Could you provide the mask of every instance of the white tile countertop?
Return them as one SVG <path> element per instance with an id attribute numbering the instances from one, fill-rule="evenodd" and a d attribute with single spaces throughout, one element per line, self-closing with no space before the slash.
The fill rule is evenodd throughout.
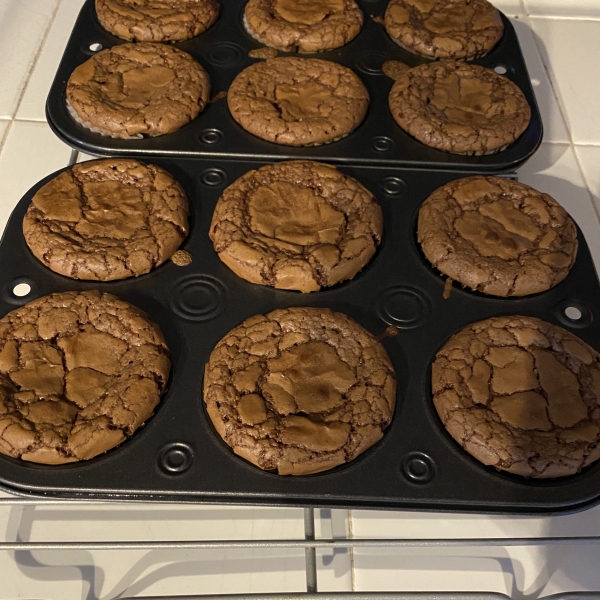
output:
<path id="1" fill-rule="evenodd" d="M 544 122 L 544 142 L 535 156 L 518 172 L 520 180 L 554 196 L 567 209 L 583 231 L 597 266 L 600 262 L 600 114 L 600 0 L 493 0 L 494 4 L 513 20 L 525 57 Z M 168 550 L 54 550 L 0 551 L 0 599 L 37 598 L 46 600 L 105 599 L 134 596 L 292 592 L 306 592 L 304 549 L 251 549 Z M 480 591 L 505 593 L 516 599 L 533 599 L 553 593 L 573 591 L 600 591 L 600 544 L 479 547 L 329 550 L 317 551 L 318 591 Z M 45 121 L 44 102 L 67 40 L 83 0 L 0 0 L 0 232 L 21 196 L 40 179 L 75 160 L 83 160 L 53 134 Z M 302 509 L 140 504 L 46 505 L 9 506 L 0 504 L 0 541 L 72 541 L 244 539 L 304 539 L 304 525 Z M 600 506 L 569 516 L 541 517 L 505 517 L 413 512 L 316 510 L 317 538 L 424 538 L 574 536 L 600 536 Z"/>

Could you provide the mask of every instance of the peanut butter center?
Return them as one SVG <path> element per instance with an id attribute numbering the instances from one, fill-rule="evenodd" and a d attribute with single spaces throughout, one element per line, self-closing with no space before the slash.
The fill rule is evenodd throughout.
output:
<path id="1" fill-rule="evenodd" d="M 340 12 L 344 10 L 344 0 L 275 0 L 274 5 L 274 9 L 277 14 L 287 21 L 293 23 L 299 23 L 309 25 L 317 24 L 333 13 Z"/>
<path id="2" fill-rule="evenodd" d="M 445 78 L 437 80 L 433 88 L 433 94 L 430 100 L 431 105 L 445 113 L 449 120 L 454 123 L 474 127 L 484 127 L 489 126 L 489 119 L 488 112 L 492 104 L 492 84 L 475 78 L 460 78 L 454 73 Z"/>
<path id="3" fill-rule="evenodd" d="M 323 243 L 335 244 L 338 239 L 345 222 L 344 214 L 331 207 L 322 197 L 316 195 L 311 189 L 298 186 L 288 182 L 274 182 L 272 185 L 259 187 L 249 199 L 249 211 L 252 229 L 266 237 L 300 245 L 309 245 Z"/>
<path id="4" fill-rule="evenodd" d="M 268 360 L 269 375 L 263 388 L 272 398 L 272 403 L 277 411 L 284 415 L 293 412 L 312 414 L 332 410 L 342 403 L 344 395 L 356 381 L 355 374 L 339 357 L 336 351 L 326 343 L 318 341 L 312 341 L 295 347 L 282 353 L 279 358 Z"/>
<path id="5" fill-rule="evenodd" d="M 83 211 L 84 219 L 78 223 L 75 229 L 81 235 L 88 237 L 104 237 L 122 239 L 127 239 L 146 226 L 149 215 L 140 190 L 117 181 L 103 181 L 101 182 L 87 182 L 83 184 L 83 191 L 87 198 L 87 206 Z"/>
<path id="6" fill-rule="evenodd" d="M 278 85 L 275 90 L 276 102 L 281 112 L 281 118 L 285 121 L 301 121 L 305 119 L 317 117 L 325 117 L 330 116 L 331 110 L 329 103 L 332 93 L 330 89 L 314 81 L 306 83 L 289 85 L 287 84 Z"/>
<path id="7" fill-rule="evenodd" d="M 161 66 L 153 66 L 134 69 L 128 71 L 122 74 L 123 86 L 123 91 L 125 98 L 120 102 L 125 106 L 134 108 L 147 105 L 156 95 L 163 95 L 165 86 L 171 83 L 175 77 L 175 73 L 169 68 Z"/>

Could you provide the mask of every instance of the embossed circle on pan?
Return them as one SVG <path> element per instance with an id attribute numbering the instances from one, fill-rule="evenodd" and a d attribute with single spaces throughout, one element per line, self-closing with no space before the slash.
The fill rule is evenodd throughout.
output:
<path id="1" fill-rule="evenodd" d="M 387 177 L 381 180 L 380 185 L 381 189 L 389 196 L 398 197 L 404 194 L 406 189 L 406 185 L 402 179 L 396 177 L 390 176 L 392 177 Z"/>
<path id="2" fill-rule="evenodd" d="M 390 138 L 386 136 L 377 136 L 372 139 L 371 144 L 372 149 L 378 152 L 387 152 L 393 149 L 395 145 L 394 141 Z"/>
<path id="3" fill-rule="evenodd" d="M 436 472 L 436 465 L 432 458 L 421 452 L 411 452 L 404 457 L 401 464 L 401 471 L 405 478 L 414 483 L 423 484 L 427 483 L 432 480 Z"/>
<path id="4" fill-rule="evenodd" d="M 220 130 L 212 128 L 203 130 L 200 134 L 199 138 L 202 143 L 211 145 L 219 143 L 223 139 L 223 134 Z"/>
<path id="5" fill-rule="evenodd" d="M 215 187 L 220 186 L 226 182 L 226 176 L 225 172 L 220 169 L 210 168 L 203 171 L 200 175 L 200 182 L 204 185 L 211 187 Z"/>
<path id="6" fill-rule="evenodd" d="M 158 458 L 158 466 L 165 474 L 172 475 L 180 474 L 188 470 L 192 465 L 194 457 L 193 451 L 189 445 L 181 443 L 173 443 L 165 446 L 160 450 Z"/>
<path id="7" fill-rule="evenodd" d="M 377 313 L 382 320 L 390 325 L 403 329 L 410 329 L 418 327 L 426 321 L 431 311 L 431 303 L 427 296 L 420 290 L 416 288 L 404 286 L 399 286 L 388 289 L 381 297 L 377 306 Z"/>
<path id="8" fill-rule="evenodd" d="M 369 75 L 383 75 L 382 65 L 387 57 L 378 53 L 369 53 L 363 55 L 356 60 L 355 65 L 357 70 Z"/>
<path id="9" fill-rule="evenodd" d="M 206 61 L 213 65 L 220 67 L 230 67 L 240 65 L 244 60 L 246 55 L 242 47 L 232 42 L 223 42 L 212 45 L 206 54 Z"/>
<path id="10" fill-rule="evenodd" d="M 179 281 L 172 290 L 170 297 L 170 305 L 175 313 L 186 320 L 201 321 L 209 320 L 220 314 L 224 309 L 227 289 L 223 283 L 216 278 L 206 275 L 194 275 Z"/>

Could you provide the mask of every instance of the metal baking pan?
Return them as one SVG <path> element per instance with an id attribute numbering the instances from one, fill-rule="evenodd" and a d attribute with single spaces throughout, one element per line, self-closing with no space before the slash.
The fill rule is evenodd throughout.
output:
<path id="1" fill-rule="evenodd" d="M 49 124 L 60 138 L 75 149 L 94 155 L 119 155 L 276 160 L 303 158 L 339 163 L 378 164 L 399 167 L 445 169 L 494 172 L 512 170 L 522 164 L 535 152 L 542 139 L 542 122 L 525 64 L 513 26 L 503 15 L 505 34 L 494 50 L 474 63 L 506 71 L 506 76 L 520 87 L 532 108 L 531 122 L 521 137 L 504 151 L 486 156 L 462 156 L 431 149 L 409 136 L 393 120 L 388 107 L 388 94 L 393 82 L 380 71 L 384 61 L 394 59 L 415 66 L 428 60 L 400 48 L 386 33 L 384 27 L 369 16 L 384 14 L 388 0 L 358 0 L 365 15 L 365 24 L 358 37 L 341 49 L 308 55 L 338 62 L 354 70 L 368 88 L 371 98 L 368 114 L 362 124 L 346 138 L 323 146 L 298 148 L 279 145 L 262 140 L 246 132 L 230 116 L 225 98 L 209 104 L 196 119 L 176 132 L 155 138 L 125 140 L 106 137 L 91 132 L 75 122 L 67 111 L 65 98 L 66 82 L 74 69 L 95 53 L 90 48 L 107 48 L 124 42 L 103 29 L 96 18 L 93 0 L 88 0 L 83 7 L 68 43 L 47 100 L 46 111 Z M 228 89 L 235 76 L 255 60 L 248 57 L 248 51 L 261 46 L 243 29 L 242 18 L 245 0 L 221 1 L 221 14 L 215 25 L 201 36 L 175 45 L 196 58 L 209 73 L 213 96 Z"/>
<path id="2" fill-rule="evenodd" d="M 316 293 L 304 294 L 255 285 L 238 278 L 218 258 L 207 235 L 213 209 L 224 188 L 250 169 L 265 163 L 244 165 L 237 161 L 155 161 L 181 181 L 192 202 L 191 234 L 182 246 L 194 256 L 191 265 L 179 268 L 170 262 L 137 279 L 103 283 L 71 280 L 46 269 L 28 250 L 22 234 L 22 219 L 35 191 L 54 175 L 45 178 L 24 196 L 11 216 L 0 245 L 0 316 L 35 298 L 57 291 L 98 289 L 112 293 L 146 311 L 163 330 L 172 353 L 173 367 L 169 388 L 152 418 L 123 445 L 89 461 L 61 466 L 36 465 L 0 455 L 0 485 L 12 492 L 50 496 L 257 504 L 531 513 L 573 511 L 600 500 L 600 461 L 579 474 L 555 480 L 534 481 L 505 474 L 479 464 L 447 435 L 433 407 L 430 383 L 430 363 L 447 338 L 471 322 L 497 315 L 518 314 L 534 316 L 567 328 L 600 351 L 600 319 L 592 318 L 600 302 L 600 286 L 589 250 L 580 231 L 578 257 L 568 277 L 552 290 L 526 298 L 498 299 L 454 287 L 448 300 L 443 298 L 444 280 L 423 258 L 416 241 L 416 221 L 419 204 L 437 187 L 461 176 L 458 172 L 395 170 L 379 167 L 343 165 L 341 171 L 358 179 L 377 196 L 383 211 L 385 228 L 383 242 L 371 263 L 353 280 Z M 346 313 L 377 336 L 391 324 L 399 329 L 398 335 L 382 340 L 395 368 L 398 382 L 397 404 L 393 421 L 382 441 L 351 463 L 321 474 L 298 477 L 283 477 L 263 471 L 234 455 L 212 428 L 202 402 L 203 368 L 215 344 L 231 329 L 252 315 L 290 306 L 320 306 Z M 32 292 L 20 298 L 12 292 L 17 283 L 29 283 Z M 566 317 L 566 307 L 578 308 L 582 316 L 575 322 Z"/>

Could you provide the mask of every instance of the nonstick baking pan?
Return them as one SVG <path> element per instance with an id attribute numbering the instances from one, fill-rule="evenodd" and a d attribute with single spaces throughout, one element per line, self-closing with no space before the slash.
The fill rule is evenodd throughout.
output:
<path id="1" fill-rule="evenodd" d="M 540 481 L 504 474 L 479 463 L 464 451 L 447 435 L 433 407 L 430 383 L 430 365 L 437 351 L 452 334 L 470 323 L 493 316 L 515 314 L 530 315 L 567 328 L 600 351 L 600 320 L 593 318 L 600 303 L 600 287 L 590 253 L 580 231 L 578 257 L 568 277 L 552 290 L 529 297 L 498 299 L 469 291 L 455 285 L 449 298 L 443 299 L 444 278 L 425 261 L 416 242 L 416 222 L 419 205 L 435 188 L 461 176 L 460 172 L 424 172 L 379 167 L 342 165 L 341 171 L 358 179 L 375 194 L 384 212 L 384 240 L 370 264 L 353 280 L 324 291 L 307 294 L 278 290 L 249 283 L 235 276 L 218 258 L 207 235 L 213 209 L 224 188 L 250 169 L 265 163 L 242 164 L 238 161 L 212 161 L 156 160 L 183 184 L 192 202 L 191 234 L 182 247 L 194 256 L 190 266 L 179 267 L 170 262 L 139 278 L 107 283 L 75 281 L 53 273 L 36 260 L 27 248 L 22 233 L 22 220 L 34 192 L 55 175 L 45 178 L 24 196 L 11 216 L 0 245 L 0 316 L 42 295 L 60 291 L 97 289 L 114 294 L 144 310 L 162 328 L 172 353 L 173 369 L 168 389 L 152 418 L 121 446 L 91 460 L 62 466 L 41 466 L 0 455 L 0 485 L 12 492 L 50 496 L 264 504 L 294 506 L 306 505 L 373 508 L 532 513 L 570 511 L 585 507 L 600 500 L 600 462 L 571 477 Z M 203 368 L 214 346 L 228 331 L 252 315 L 292 306 L 324 306 L 347 314 L 377 336 L 394 324 L 399 334 L 382 339 L 398 376 L 397 404 L 393 420 L 382 441 L 350 463 L 320 474 L 288 478 L 261 470 L 233 454 L 213 429 L 202 405 Z M 28 283 L 30 294 L 19 298 L 13 291 L 18 283 Z"/>
<path id="2" fill-rule="evenodd" d="M 83 7 L 66 48 L 48 97 L 46 109 L 48 122 L 59 137 L 72 147 L 93 155 L 120 155 L 213 158 L 238 158 L 252 160 L 312 159 L 338 163 L 377 164 L 402 167 L 463 170 L 488 172 L 513 170 L 524 162 L 535 152 L 542 139 L 542 122 L 525 64 L 514 29 L 509 20 L 503 16 L 505 33 L 498 45 L 486 56 L 472 62 L 502 72 L 521 88 L 532 109 L 531 123 L 521 137 L 502 152 L 485 156 L 465 156 L 452 154 L 429 148 L 405 133 L 393 120 L 388 107 L 388 95 L 393 82 L 382 73 L 381 66 L 387 60 L 399 60 L 413 66 L 429 61 L 401 48 L 388 36 L 382 24 L 373 20 L 372 16 L 383 16 L 388 0 L 358 0 L 366 18 L 363 30 L 352 42 L 337 50 L 299 56 L 316 57 L 338 62 L 354 70 L 367 87 L 371 98 L 367 116 L 361 125 L 344 139 L 322 146 L 299 148 L 279 145 L 262 140 L 245 131 L 230 116 L 225 98 L 213 102 L 193 121 L 176 132 L 155 138 L 124 140 L 101 136 L 86 129 L 73 120 L 66 108 L 66 83 L 73 70 L 100 49 L 125 42 L 103 30 L 95 14 L 94 0 L 88 0 Z M 245 31 L 242 21 L 245 0 L 221 1 L 221 14 L 213 27 L 199 37 L 174 45 L 194 56 L 207 71 L 211 79 L 212 96 L 227 90 L 238 73 L 256 60 L 248 57 L 248 51 L 261 46 Z"/>

